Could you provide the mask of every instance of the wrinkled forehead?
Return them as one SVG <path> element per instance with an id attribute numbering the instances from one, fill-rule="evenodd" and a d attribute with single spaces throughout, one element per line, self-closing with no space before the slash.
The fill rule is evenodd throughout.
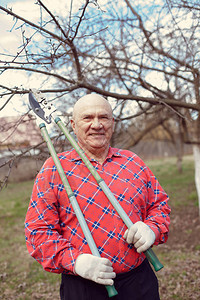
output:
<path id="1" fill-rule="evenodd" d="M 106 114 L 111 117 L 112 117 L 112 109 L 108 101 L 102 97 L 98 95 L 89 94 L 91 95 L 87 95 L 79 99 L 76 103 L 74 107 L 73 114 L 73 118 L 75 118 L 84 114 L 92 114 L 90 115 L 97 114 Z"/>
<path id="2" fill-rule="evenodd" d="M 92 106 L 85 106 L 84 109 L 80 110 L 76 113 L 76 116 L 81 117 L 87 116 L 94 117 L 99 117 L 106 116 L 110 118 L 112 118 L 112 111 L 109 110 L 108 107 L 99 105 L 94 105 Z"/>

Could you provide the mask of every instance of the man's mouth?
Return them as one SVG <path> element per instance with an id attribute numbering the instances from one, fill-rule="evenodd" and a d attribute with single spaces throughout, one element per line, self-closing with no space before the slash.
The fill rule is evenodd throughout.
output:
<path id="1" fill-rule="evenodd" d="M 93 136 L 101 136 L 105 134 L 101 132 L 97 132 L 95 133 L 91 133 L 88 135 Z"/>

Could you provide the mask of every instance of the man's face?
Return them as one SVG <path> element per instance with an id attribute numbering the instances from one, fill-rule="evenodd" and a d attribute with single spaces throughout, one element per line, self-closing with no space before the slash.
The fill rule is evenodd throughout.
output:
<path id="1" fill-rule="evenodd" d="M 99 152 L 103 152 L 108 150 L 110 141 L 114 128 L 114 122 L 111 108 L 107 102 L 100 99 L 96 100 L 98 101 L 84 102 L 78 105 L 74 114 L 74 118 L 71 123 L 74 131 L 77 137 L 79 143 L 83 150 L 88 151 L 91 153 Z"/>

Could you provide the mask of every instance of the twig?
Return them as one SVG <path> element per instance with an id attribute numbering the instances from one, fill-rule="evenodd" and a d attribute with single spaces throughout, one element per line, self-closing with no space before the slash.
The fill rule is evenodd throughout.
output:
<path id="1" fill-rule="evenodd" d="M 4 109 L 4 108 L 12 98 L 14 95 L 13 93 L 6 101 L 2 107 L 0 107 L 0 111 Z"/>
<path id="2" fill-rule="evenodd" d="M 8 173 L 4 178 L 4 179 L 3 183 L 1 180 L 0 183 L 0 191 L 6 186 L 7 186 L 8 181 L 12 167 L 13 163 L 14 163 L 14 159 L 12 159 L 9 164 L 9 168 Z"/>

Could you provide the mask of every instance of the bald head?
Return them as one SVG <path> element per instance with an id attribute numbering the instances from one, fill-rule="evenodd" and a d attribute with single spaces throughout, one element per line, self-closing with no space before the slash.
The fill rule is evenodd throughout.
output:
<path id="1" fill-rule="evenodd" d="M 89 94 L 79 99 L 74 106 L 73 115 L 71 122 L 72 127 L 76 136 L 81 147 L 90 158 L 96 159 L 100 162 L 103 162 L 106 157 L 108 153 L 110 139 L 114 130 L 114 120 L 111 106 L 107 100 L 101 96 L 96 94 Z"/>
<path id="2" fill-rule="evenodd" d="M 75 119 L 79 113 L 84 111 L 86 107 L 98 106 L 99 105 L 104 106 L 108 113 L 112 116 L 112 110 L 111 106 L 107 100 L 103 97 L 97 94 L 89 94 L 82 97 L 75 103 L 73 111 L 73 119 Z"/>

